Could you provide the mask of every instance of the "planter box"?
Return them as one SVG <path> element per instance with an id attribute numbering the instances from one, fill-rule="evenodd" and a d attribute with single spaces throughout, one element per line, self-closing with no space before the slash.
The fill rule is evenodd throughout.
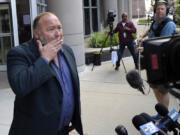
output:
<path id="1" fill-rule="evenodd" d="M 103 48 L 103 50 L 101 54 L 100 53 L 101 48 L 96 48 L 98 49 L 91 49 L 87 51 L 86 50 L 85 57 L 85 64 L 88 65 L 92 63 L 94 63 L 95 65 L 99 65 L 102 63 L 100 62 L 110 61 L 111 59 L 111 55 L 110 48 Z M 131 55 L 128 49 L 126 47 L 124 51 L 123 57 L 131 56 Z M 116 48 L 115 50 L 117 50 Z"/>

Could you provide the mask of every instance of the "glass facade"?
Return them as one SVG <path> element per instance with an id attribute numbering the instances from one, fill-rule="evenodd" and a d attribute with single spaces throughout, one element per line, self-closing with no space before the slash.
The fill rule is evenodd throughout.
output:
<path id="1" fill-rule="evenodd" d="M 12 46 L 12 34 L 11 19 L 10 9 L 9 4 L 0 4 L 0 65 L 5 65 L 7 62 L 6 57 L 7 53 Z"/>
<path id="2" fill-rule="evenodd" d="M 16 0 L 17 15 L 18 25 L 19 42 L 20 44 L 27 41 L 31 39 L 31 22 L 30 7 L 29 0 Z"/>
<path id="3" fill-rule="evenodd" d="M 97 32 L 99 28 L 98 23 L 99 25 L 98 18 L 98 0 L 85 0 L 83 1 L 84 5 L 83 3 L 84 7 L 84 32 L 85 36 L 87 36 L 91 34 L 93 32 Z"/>
<path id="4" fill-rule="evenodd" d="M 37 0 L 37 12 L 38 14 L 41 13 L 45 12 L 47 9 L 47 7 L 46 0 Z"/>

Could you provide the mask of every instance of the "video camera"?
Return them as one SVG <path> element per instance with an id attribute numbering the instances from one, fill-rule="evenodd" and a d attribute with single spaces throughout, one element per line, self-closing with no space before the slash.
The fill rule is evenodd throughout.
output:
<path id="1" fill-rule="evenodd" d="M 140 56 L 140 63 L 141 69 L 146 69 L 148 83 L 159 84 L 165 83 L 170 83 L 172 86 L 173 87 L 180 89 L 180 35 L 172 35 L 174 36 L 165 37 L 153 38 L 145 40 L 142 43 L 143 48 L 144 46 L 144 50 Z"/>
<path id="2" fill-rule="evenodd" d="M 108 10 L 107 18 L 107 22 L 109 25 L 113 24 L 113 23 L 115 19 L 113 19 L 117 16 L 116 15 L 114 10 Z"/>

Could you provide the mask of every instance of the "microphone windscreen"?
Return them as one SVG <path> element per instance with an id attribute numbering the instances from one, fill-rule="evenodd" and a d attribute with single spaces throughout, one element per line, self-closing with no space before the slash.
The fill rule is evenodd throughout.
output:
<path id="1" fill-rule="evenodd" d="M 116 135 L 128 135 L 128 133 L 126 129 L 123 125 L 119 125 L 115 128 L 115 132 L 118 134 Z"/>
<path id="2" fill-rule="evenodd" d="M 140 126 L 148 122 L 144 117 L 140 115 L 137 115 L 133 117 L 132 122 L 134 126 L 137 130 L 140 130 Z"/>
<path id="3" fill-rule="evenodd" d="M 160 114 L 162 116 L 166 116 L 169 112 L 167 108 L 167 107 L 160 103 L 157 103 L 155 106 L 155 108 L 159 115 Z"/>
<path id="4" fill-rule="evenodd" d="M 126 79 L 129 84 L 132 88 L 138 89 L 140 91 L 144 94 L 145 94 L 143 90 L 144 84 L 143 86 L 143 82 L 139 74 L 136 70 L 133 70 L 129 71 L 126 75 Z"/>
<path id="5" fill-rule="evenodd" d="M 142 79 L 141 78 L 139 74 L 136 70 L 133 70 L 129 71 L 126 75 L 126 79 L 130 85 L 132 87 L 137 89 L 138 88 L 143 85 Z"/>
<path id="6" fill-rule="evenodd" d="M 151 122 L 155 123 L 155 121 L 149 114 L 145 113 L 144 113 L 139 114 L 143 117 L 144 117 L 144 119 L 148 122 L 153 121 Z"/>

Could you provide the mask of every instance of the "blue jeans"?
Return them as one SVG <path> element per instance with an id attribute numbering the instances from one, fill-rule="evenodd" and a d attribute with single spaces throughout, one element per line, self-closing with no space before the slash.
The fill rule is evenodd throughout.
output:
<path id="1" fill-rule="evenodd" d="M 120 46 L 118 52 L 118 59 L 116 63 L 116 67 L 119 67 L 120 65 L 120 61 L 123 55 L 125 47 L 126 45 L 128 48 L 128 49 L 130 52 L 133 58 L 135 65 L 137 64 L 137 60 L 135 48 L 134 46 L 135 44 L 134 40 L 130 42 L 125 44 L 120 44 Z"/>

